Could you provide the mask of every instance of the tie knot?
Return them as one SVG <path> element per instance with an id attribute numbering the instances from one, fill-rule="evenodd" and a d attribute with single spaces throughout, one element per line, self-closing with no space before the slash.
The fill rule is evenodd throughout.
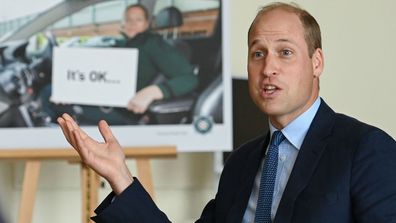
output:
<path id="1" fill-rule="evenodd" d="M 281 131 L 275 131 L 272 136 L 271 143 L 270 145 L 278 147 L 280 144 L 285 138 L 285 137 L 282 133 Z"/>

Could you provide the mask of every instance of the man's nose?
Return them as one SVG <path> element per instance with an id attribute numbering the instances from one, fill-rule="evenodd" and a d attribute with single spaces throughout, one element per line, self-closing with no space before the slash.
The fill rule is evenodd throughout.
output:
<path id="1" fill-rule="evenodd" d="M 266 77 L 270 77 L 274 75 L 277 75 L 278 73 L 279 64 L 278 59 L 276 56 L 276 55 L 268 53 L 265 58 L 262 70 L 262 72 Z"/>

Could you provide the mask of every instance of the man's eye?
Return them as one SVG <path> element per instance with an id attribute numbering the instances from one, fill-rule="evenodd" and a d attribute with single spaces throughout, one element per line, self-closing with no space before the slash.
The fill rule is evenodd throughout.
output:
<path id="1" fill-rule="evenodd" d="M 263 52 L 259 51 L 255 52 L 254 51 L 253 55 L 255 58 L 262 57 L 264 55 Z"/>
<path id="2" fill-rule="evenodd" d="M 284 50 L 282 50 L 281 53 L 282 56 L 286 56 L 287 57 L 292 55 L 294 53 L 290 50 L 286 49 Z"/>

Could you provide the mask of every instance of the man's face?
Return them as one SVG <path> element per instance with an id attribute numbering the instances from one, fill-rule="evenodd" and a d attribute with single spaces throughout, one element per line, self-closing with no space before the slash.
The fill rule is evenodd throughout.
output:
<path id="1" fill-rule="evenodd" d="M 124 21 L 123 28 L 123 32 L 130 38 L 132 38 L 138 34 L 143 32 L 148 29 L 149 23 L 145 16 L 144 12 L 141 8 L 137 7 L 133 7 L 126 11 Z"/>
<path id="2" fill-rule="evenodd" d="M 321 49 L 316 49 L 311 59 L 308 52 L 308 48 L 304 36 L 304 29 L 297 15 L 280 9 L 276 9 L 261 16 L 256 22 L 252 28 L 248 38 L 248 66 L 249 88 L 250 94 L 253 100 L 258 107 L 269 116 L 272 124 L 279 129 L 283 128 L 290 122 L 309 108 L 318 96 L 319 88 L 319 77 L 323 68 L 323 57 Z"/>

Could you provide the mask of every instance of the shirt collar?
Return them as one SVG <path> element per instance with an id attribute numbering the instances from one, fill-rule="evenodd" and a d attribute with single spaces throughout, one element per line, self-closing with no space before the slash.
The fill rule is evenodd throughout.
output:
<path id="1" fill-rule="evenodd" d="M 303 113 L 291 122 L 284 128 L 281 131 L 286 138 L 293 146 L 299 150 L 301 146 L 315 115 L 316 115 L 317 112 L 319 108 L 321 101 L 319 97 L 318 97 L 308 110 Z M 271 135 L 272 137 L 273 132 L 277 131 L 279 129 L 277 129 L 272 125 L 270 121 L 269 122 L 269 126 Z"/>

